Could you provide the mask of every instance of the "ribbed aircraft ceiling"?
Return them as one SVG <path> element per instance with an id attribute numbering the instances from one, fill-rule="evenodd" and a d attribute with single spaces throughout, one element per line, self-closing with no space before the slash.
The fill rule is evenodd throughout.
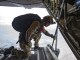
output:
<path id="1" fill-rule="evenodd" d="M 15 7 L 19 7 L 32 8 L 36 7 L 40 8 L 44 8 L 44 5 L 42 4 L 42 0 L 1 0 L 0 2 L 0 6 L 8 6 Z"/>
<path id="2" fill-rule="evenodd" d="M 43 1 L 41 0 L 8 0 L 6 1 L 11 2 L 21 4 L 26 4 L 24 5 L 30 4 L 34 4 L 41 3 Z"/>

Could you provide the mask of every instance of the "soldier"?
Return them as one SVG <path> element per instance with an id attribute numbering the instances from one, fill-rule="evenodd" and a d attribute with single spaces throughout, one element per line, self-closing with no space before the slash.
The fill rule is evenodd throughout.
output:
<path id="1" fill-rule="evenodd" d="M 38 45 L 41 36 L 41 32 L 48 36 L 52 38 L 54 38 L 56 37 L 52 35 L 54 34 L 51 34 L 47 31 L 46 30 L 44 27 L 45 26 L 46 27 L 50 25 L 56 23 L 52 21 L 54 20 L 53 19 L 51 15 L 50 17 L 49 15 L 42 18 L 44 19 L 41 19 L 37 14 L 33 14 L 31 13 L 29 14 L 21 15 L 17 17 L 15 17 L 12 23 L 13 28 L 17 31 L 20 32 L 19 39 L 18 41 L 21 49 L 22 49 L 22 51 L 18 50 L 14 48 L 15 49 L 12 49 L 11 53 L 16 56 L 18 57 L 25 58 L 29 57 L 31 52 L 30 50 L 31 46 L 31 41 L 33 38 L 35 42 L 34 46 L 34 50 L 35 49 L 39 48 L 39 43 Z"/>

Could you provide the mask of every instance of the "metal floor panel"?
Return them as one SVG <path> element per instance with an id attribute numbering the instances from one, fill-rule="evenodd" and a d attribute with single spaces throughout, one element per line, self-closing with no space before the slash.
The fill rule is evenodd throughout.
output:
<path id="1" fill-rule="evenodd" d="M 59 60 L 57 58 L 56 55 L 54 56 L 53 54 L 54 54 L 54 52 L 49 52 L 48 50 L 50 50 L 51 51 L 51 49 L 50 48 L 46 49 L 46 47 L 40 47 L 39 49 L 35 50 L 33 48 L 31 52 L 34 52 L 34 53 L 31 53 L 31 56 L 29 57 L 29 59 L 25 59 L 25 60 Z M 0 58 L 0 60 L 24 60 L 20 58 L 18 58 L 12 55 L 11 54 L 6 57 L 7 56 Z M 1 56 L 0 56 L 1 57 Z M 55 57 L 56 57 L 56 58 Z"/>
<path id="2" fill-rule="evenodd" d="M 43 49 L 44 48 L 40 48 L 38 51 L 39 56 L 38 59 L 41 60 L 46 60 L 45 55 Z"/>
<path id="3" fill-rule="evenodd" d="M 43 47 L 41 47 L 37 50 L 34 50 L 35 54 L 32 54 L 30 58 L 28 59 L 31 60 L 46 60 L 45 57 L 44 50 L 43 52 Z"/>
<path id="4" fill-rule="evenodd" d="M 29 57 L 29 60 L 37 60 L 37 54 L 31 54 L 31 57 Z"/>

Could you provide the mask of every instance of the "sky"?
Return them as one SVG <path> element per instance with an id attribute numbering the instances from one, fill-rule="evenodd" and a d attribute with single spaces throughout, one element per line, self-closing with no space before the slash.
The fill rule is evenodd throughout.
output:
<path id="1" fill-rule="evenodd" d="M 22 7 L 14 7 L 0 6 L 0 47 L 3 48 L 10 47 L 8 46 L 14 45 L 15 47 L 19 47 L 17 43 L 16 45 L 17 39 L 18 41 L 19 32 L 15 31 L 12 26 L 12 24 L 11 24 L 14 18 L 14 17 L 28 13 L 33 13 L 37 14 L 42 18 L 47 15 L 49 15 L 49 14 L 45 8 L 33 8 L 29 9 Z M 60 48 L 60 53 L 58 58 L 60 59 L 58 60 L 77 60 L 70 49 L 66 42 L 61 34 L 59 30 L 58 31 L 58 46 L 57 46 L 59 50 Z M 42 34 L 39 44 L 40 46 L 44 46 L 44 47 L 48 44 L 52 44 L 53 39 L 49 37 L 45 36 L 42 32 Z M 54 35 L 55 34 L 56 26 L 58 24 L 53 24 L 55 25 L 50 25 L 49 27 L 45 28 L 47 27 L 44 28 L 48 30 L 46 31 L 50 31 L 48 32 Z M 32 39 L 32 43 L 34 46 L 34 42 Z M 54 45 L 53 48 L 55 45 L 54 43 Z M 54 18 L 53 19 L 54 21 Z"/>

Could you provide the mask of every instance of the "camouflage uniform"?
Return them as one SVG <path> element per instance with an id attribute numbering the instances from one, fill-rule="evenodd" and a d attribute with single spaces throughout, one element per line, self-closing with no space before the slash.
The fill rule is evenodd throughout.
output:
<path id="1" fill-rule="evenodd" d="M 37 42 L 38 38 L 36 34 L 35 34 L 37 29 L 41 26 L 40 25 L 39 22 L 35 21 L 31 24 L 30 28 L 28 28 L 28 30 L 26 32 L 22 33 L 20 33 L 19 40 L 19 45 L 22 50 L 23 51 L 19 50 L 15 49 L 15 47 L 12 51 L 12 54 L 16 56 L 17 57 L 22 58 L 26 58 L 30 56 L 31 52 L 31 48 L 32 44 L 31 43 L 31 39 L 34 38 L 36 43 L 35 42 L 35 46 L 38 42 L 38 40 Z M 23 39 L 24 39 L 24 40 L 23 41 Z"/>
<path id="2" fill-rule="evenodd" d="M 37 46 L 38 48 L 39 45 L 39 41 L 41 36 L 41 32 L 42 32 L 46 35 L 52 37 L 50 38 L 54 38 L 55 37 L 51 34 L 50 34 L 44 29 L 43 24 L 44 23 L 45 26 L 48 26 L 53 23 L 52 17 L 50 16 L 48 16 L 44 17 L 43 22 L 42 22 L 41 18 L 36 14 L 25 14 L 27 15 L 22 15 L 15 18 L 14 19 L 12 23 L 12 25 L 15 30 L 20 32 L 19 41 L 18 40 L 19 44 L 19 45 L 22 50 L 23 51 L 15 49 L 12 50 L 12 54 L 16 56 L 17 57 L 22 58 L 26 58 L 27 56 L 27 59 L 30 55 L 31 51 L 31 41 L 33 38 L 35 42 L 34 46 L 35 44 L 35 48 Z"/>

